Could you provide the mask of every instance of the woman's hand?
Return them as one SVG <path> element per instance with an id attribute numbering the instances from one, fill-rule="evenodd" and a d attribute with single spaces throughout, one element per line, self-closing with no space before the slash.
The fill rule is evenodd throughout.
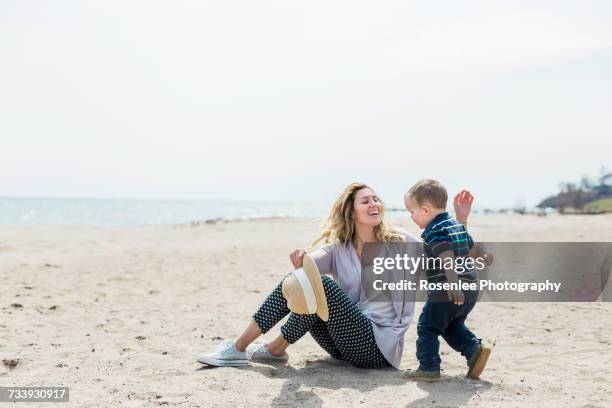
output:
<path id="1" fill-rule="evenodd" d="M 297 249 L 290 253 L 290 259 L 295 269 L 302 267 L 303 258 L 306 252 L 304 249 Z"/>
<path id="2" fill-rule="evenodd" d="M 472 204 L 474 200 L 474 196 L 467 190 L 461 190 L 454 198 L 453 204 L 457 220 L 463 224 L 467 226 L 467 221 L 470 213 Z"/>

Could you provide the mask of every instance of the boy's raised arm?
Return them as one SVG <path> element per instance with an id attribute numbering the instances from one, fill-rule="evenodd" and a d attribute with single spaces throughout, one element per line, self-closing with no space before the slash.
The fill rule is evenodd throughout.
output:
<path id="1" fill-rule="evenodd" d="M 474 200 L 474 196 L 467 190 L 462 190 L 454 196 L 453 205 L 456 219 L 467 228 L 468 220 L 469 215 L 471 211 L 471 207 Z"/>

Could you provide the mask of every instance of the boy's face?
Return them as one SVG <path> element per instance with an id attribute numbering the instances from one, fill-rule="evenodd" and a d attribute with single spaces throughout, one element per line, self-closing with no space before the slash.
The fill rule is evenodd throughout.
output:
<path id="1" fill-rule="evenodd" d="M 432 221 L 435 216 L 432 205 L 427 202 L 420 204 L 410 196 L 405 201 L 405 205 L 411 216 L 411 218 L 422 230 Z"/>

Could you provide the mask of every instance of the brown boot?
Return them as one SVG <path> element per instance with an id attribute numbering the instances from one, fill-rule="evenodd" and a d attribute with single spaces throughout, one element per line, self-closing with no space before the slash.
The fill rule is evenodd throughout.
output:
<path id="1" fill-rule="evenodd" d="M 491 352 L 491 347 L 485 345 L 479 344 L 476 350 L 473 354 L 468 360 L 468 365 L 469 369 L 466 376 L 473 379 L 479 379 L 480 375 L 483 371 L 485 367 Z"/>
<path id="2" fill-rule="evenodd" d="M 420 369 L 414 370 L 406 370 L 401 374 L 403 378 L 411 380 L 429 382 L 436 382 L 440 380 L 440 371 L 424 371 Z"/>

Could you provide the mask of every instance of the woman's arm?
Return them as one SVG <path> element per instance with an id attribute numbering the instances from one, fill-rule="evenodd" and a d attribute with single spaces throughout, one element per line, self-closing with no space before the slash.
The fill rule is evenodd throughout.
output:
<path id="1" fill-rule="evenodd" d="M 290 253 L 290 259 L 295 269 L 302 267 L 303 259 L 304 254 L 306 253 L 306 249 L 297 249 Z"/>
<path id="2" fill-rule="evenodd" d="M 302 267 L 303 263 L 303 256 L 307 253 L 312 257 L 316 264 L 319 271 L 322 275 L 333 275 L 333 270 L 332 266 L 333 248 L 334 244 L 329 244 L 327 245 L 308 252 L 304 249 L 295 249 L 290 255 L 290 259 L 295 269 Z"/>

